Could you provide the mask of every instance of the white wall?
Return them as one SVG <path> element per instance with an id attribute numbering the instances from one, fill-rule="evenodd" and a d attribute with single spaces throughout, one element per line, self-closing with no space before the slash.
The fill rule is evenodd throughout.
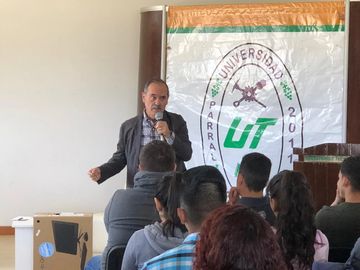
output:
<path id="1" fill-rule="evenodd" d="M 115 190 L 124 186 L 125 170 L 100 186 L 90 181 L 86 171 L 91 167 L 105 162 L 115 150 L 119 128 L 122 122 L 136 113 L 140 16 L 140 8 L 162 4 L 173 5 L 183 5 L 213 3 L 226 3 L 220 0 L 206 0 L 202 1 L 190 0 L 57 0 L 0 0 L 0 226 L 7 226 L 11 224 L 10 219 L 18 215 L 32 215 L 37 212 L 58 211 L 80 211 L 93 212 L 102 211 Z"/>
<path id="2" fill-rule="evenodd" d="M 86 171 L 91 167 L 105 162 L 115 150 L 119 128 L 122 122 L 136 113 L 137 95 L 140 8 L 150 6 L 164 4 L 180 4 L 213 3 L 218 1 L 165 1 L 143 0 L 122 1 L 102 0 L 27 0 L 0 0 L 0 226 L 11 226 L 10 219 L 18 215 L 32 215 L 37 212 L 52 211 L 80 211 L 93 212 L 102 211 L 115 190 L 124 186 L 125 170 L 100 186 L 90 181 Z"/>

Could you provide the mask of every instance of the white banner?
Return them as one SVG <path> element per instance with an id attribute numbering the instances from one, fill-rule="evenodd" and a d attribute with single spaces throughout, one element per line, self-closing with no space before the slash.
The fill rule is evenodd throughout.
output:
<path id="1" fill-rule="evenodd" d="M 339 24 L 330 27 L 318 18 L 316 27 L 300 24 L 312 20 L 306 19 L 295 25 L 289 18 L 282 26 L 261 25 L 255 20 L 253 25 L 242 25 L 237 17 L 233 26 L 229 17 L 229 7 L 239 10 L 244 9 L 250 14 L 255 14 L 248 6 L 236 5 L 234 6 L 211 6 L 205 8 L 221 16 L 221 11 L 225 13 L 223 21 L 219 20 L 213 24 L 205 21 L 206 28 L 196 20 L 196 27 L 175 25 L 176 12 L 180 12 L 181 16 L 197 16 L 198 12 L 190 12 L 184 15 L 183 10 L 170 10 L 168 23 L 167 80 L 170 90 L 169 110 L 181 114 L 187 122 L 190 139 L 193 145 L 193 156 L 186 166 L 191 167 L 203 164 L 217 166 L 226 178 L 230 186 L 235 184 L 239 164 L 243 155 L 252 152 L 260 152 L 268 156 L 272 161 L 272 175 L 283 169 L 292 169 L 293 155 L 293 147 L 306 147 L 323 143 L 336 142 L 343 142 L 344 78 L 344 27 Z M 261 19 L 266 18 L 266 11 L 271 15 L 273 6 L 266 5 L 256 5 L 258 13 L 260 7 L 265 10 Z M 339 14 L 330 12 L 323 16 L 325 21 L 333 16 L 337 19 Z M 311 17 L 317 15 L 307 12 L 304 16 Z M 299 10 L 305 7 L 299 2 Z M 297 16 L 295 7 L 292 15 Z M 190 18 L 187 23 L 192 23 Z"/>

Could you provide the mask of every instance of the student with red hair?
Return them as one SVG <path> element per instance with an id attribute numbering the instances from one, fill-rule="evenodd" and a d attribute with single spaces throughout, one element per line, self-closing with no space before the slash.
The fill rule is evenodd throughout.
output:
<path id="1" fill-rule="evenodd" d="M 213 211 L 203 224 L 200 233 L 199 240 L 196 245 L 195 259 L 193 269 L 198 270 L 239 270 L 246 269 L 269 270 L 283 270 L 287 269 L 282 253 L 272 229 L 268 223 L 257 213 L 251 209 L 241 205 L 225 205 Z"/>

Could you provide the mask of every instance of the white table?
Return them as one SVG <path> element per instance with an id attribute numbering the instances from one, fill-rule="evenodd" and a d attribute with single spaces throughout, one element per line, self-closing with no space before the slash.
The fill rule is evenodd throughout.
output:
<path id="1" fill-rule="evenodd" d="M 33 217 L 17 217 L 12 220 L 12 227 L 15 228 L 15 270 L 33 270 Z"/>

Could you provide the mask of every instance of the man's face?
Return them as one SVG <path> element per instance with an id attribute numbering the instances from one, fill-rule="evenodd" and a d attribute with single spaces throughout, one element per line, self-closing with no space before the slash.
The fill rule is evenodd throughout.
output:
<path id="1" fill-rule="evenodd" d="M 155 114 L 160 111 L 164 111 L 166 106 L 168 102 L 168 96 L 167 89 L 165 85 L 161 83 L 151 83 L 148 87 L 146 92 L 142 92 L 142 98 L 147 116 L 152 119 L 155 119 Z"/>

